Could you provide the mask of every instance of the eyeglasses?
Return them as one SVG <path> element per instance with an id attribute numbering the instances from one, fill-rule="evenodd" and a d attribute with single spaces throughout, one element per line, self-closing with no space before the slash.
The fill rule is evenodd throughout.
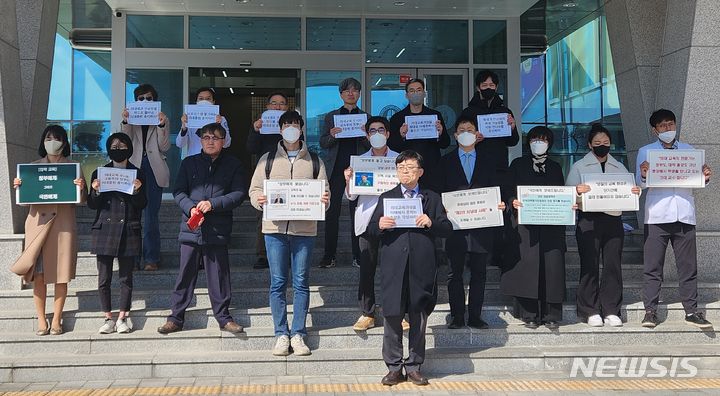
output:
<path id="1" fill-rule="evenodd" d="M 379 128 L 373 128 L 369 129 L 369 135 L 373 135 L 377 133 L 385 133 L 386 131 L 387 130 L 383 127 Z"/>
<path id="2" fill-rule="evenodd" d="M 397 170 L 402 171 L 407 171 L 411 172 L 416 170 L 420 168 L 417 166 L 398 165 L 397 166 Z"/>
<path id="3" fill-rule="evenodd" d="M 409 89 L 407 92 L 411 94 L 418 93 L 423 93 L 425 92 L 424 89 L 420 88 L 418 89 Z"/>
<path id="4" fill-rule="evenodd" d="M 201 139 L 206 142 L 210 142 L 210 141 L 214 142 L 217 141 L 222 140 L 225 138 L 214 136 L 203 136 Z"/>
<path id="5" fill-rule="evenodd" d="M 360 91 L 353 89 L 349 89 L 351 90 L 344 90 L 341 92 L 343 95 L 352 94 L 359 94 Z"/>
<path id="6" fill-rule="evenodd" d="M 154 100 L 152 96 L 139 96 L 137 99 L 137 101 L 143 101 L 147 100 L 148 101 L 152 101 Z"/>

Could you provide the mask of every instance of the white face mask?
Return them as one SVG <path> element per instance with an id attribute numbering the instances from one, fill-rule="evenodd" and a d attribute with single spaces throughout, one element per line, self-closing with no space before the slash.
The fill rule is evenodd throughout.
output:
<path id="1" fill-rule="evenodd" d="M 532 154 L 538 156 L 542 155 L 546 153 L 548 149 L 548 143 L 544 141 L 534 141 L 530 143 L 530 147 Z"/>
<path id="2" fill-rule="evenodd" d="M 669 130 L 671 131 L 667 131 L 659 133 L 658 134 L 658 138 L 665 143 L 669 144 L 670 143 L 676 138 L 676 131 L 674 130 Z"/>
<path id="3" fill-rule="evenodd" d="M 199 100 L 195 103 L 198 105 L 213 105 L 214 103 L 208 100 Z"/>
<path id="4" fill-rule="evenodd" d="M 378 133 L 374 133 L 369 139 L 370 142 L 372 147 L 376 149 L 380 149 L 386 146 L 387 139 L 384 134 Z"/>
<path id="5" fill-rule="evenodd" d="M 476 136 L 474 133 L 470 132 L 463 132 L 458 135 L 456 139 L 458 143 L 462 146 L 468 147 L 473 145 L 474 144 L 476 140 Z"/>
<path id="6" fill-rule="evenodd" d="M 55 140 L 44 141 L 44 146 L 47 153 L 47 154 L 52 155 L 60 155 L 62 151 L 63 143 L 63 142 Z"/>
<path id="7" fill-rule="evenodd" d="M 297 128 L 293 126 L 290 126 L 286 128 L 281 133 L 283 138 L 287 143 L 292 144 L 298 141 L 300 137 L 301 133 L 300 129 Z"/>

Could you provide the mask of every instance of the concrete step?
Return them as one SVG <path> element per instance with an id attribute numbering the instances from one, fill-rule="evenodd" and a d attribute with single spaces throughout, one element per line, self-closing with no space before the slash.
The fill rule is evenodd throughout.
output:
<path id="1" fill-rule="evenodd" d="M 357 306 L 344 306 L 314 305 L 310 307 L 306 322 L 307 327 L 323 327 L 350 328 L 361 314 Z M 29 307 L 24 310 L 9 310 L 0 312 L 0 333 L 23 333 L 32 334 L 37 328 L 36 312 Z M 94 332 L 103 324 L 103 315 L 97 311 L 84 311 L 70 310 L 63 313 L 63 326 L 66 331 Z M 261 328 L 274 326 L 269 307 L 262 308 L 233 308 L 230 313 L 236 322 L 246 327 Z M 169 309 L 141 309 L 132 311 L 131 317 L 136 330 L 151 331 L 164 324 L 170 313 Z M 483 308 L 483 320 L 494 326 L 507 326 L 521 323 L 513 315 L 514 306 L 499 304 L 486 304 Z M 185 313 L 185 329 L 217 328 L 218 324 L 214 318 L 210 307 L 191 307 Z M 642 302 L 623 305 L 621 315 L 627 326 L 636 326 L 643 318 L 645 311 Z M 660 304 L 658 314 L 662 321 L 679 322 L 683 320 L 685 313 L 681 303 Z M 443 326 L 447 324 L 450 314 L 450 306 L 446 303 L 437 305 L 428 319 L 428 326 Z M 700 304 L 699 308 L 704 311 L 708 320 L 715 323 L 720 323 L 720 302 Z M 579 322 L 574 304 L 563 304 L 563 323 L 570 324 Z M 382 309 L 378 306 L 376 312 L 376 326 L 381 327 L 383 322 Z M 288 320 L 291 322 L 295 306 L 288 304 Z"/>
<path id="2" fill-rule="evenodd" d="M 56 336 L 38 337 L 31 333 L 5 333 L 0 341 L 0 354 L 14 356 L 26 354 L 40 356 L 48 354 L 107 354 L 120 351 L 125 354 L 177 351 L 189 352 L 234 351 L 271 351 L 275 341 L 275 335 L 272 327 L 259 328 L 251 327 L 241 334 L 230 334 L 215 327 L 183 331 L 169 335 L 161 335 L 152 329 L 140 330 L 127 334 L 99 334 L 94 331 L 75 331 Z M 482 330 L 468 328 L 451 330 L 442 325 L 428 326 L 425 348 L 484 348 L 508 346 L 521 347 L 549 346 L 554 345 L 600 347 L 607 345 L 671 345 L 679 343 L 698 344 L 714 343 L 718 333 L 714 330 L 703 331 L 680 322 L 666 322 L 654 329 L 647 329 L 636 324 L 618 328 L 595 328 L 582 324 L 565 325 L 553 331 L 546 328 L 528 329 L 521 325 L 501 325 Z M 306 344 L 312 349 L 357 349 L 382 348 L 383 328 L 374 328 L 364 332 L 357 332 L 348 327 L 336 328 L 313 328 L 308 329 Z"/>
<path id="3" fill-rule="evenodd" d="M 357 302 L 357 285 L 311 285 L 309 298 L 311 306 L 355 306 Z M 133 290 L 132 310 L 149 309 L 167 309 L 170 305 L 171 289 L 138 289 Z M 232 295 L 232 306 L 240 308 L 263 308 L 268 306 L 268 286 L 234 288 Z M 100 306 L 96 288 L 81 289 L 70 287 L 65 306 L 65 310 L 99 311 Z M 32 290 L 21 290 L 17 291 L 0 291 L 0 310 L 14 310 L 32 307 Z M 720 285 L 716 283 L 699 283 L 698 287 L 700 303 L 720 301 Z M 485 304 L 512 304 L 512 298 L 501 294 L 498 283 L 487 283 L 485 297 Z M 624 303 L 642 302 L 642 284 L 637 282 L 624 282 Z M 662 287 L 661 298 L 664 303 L 680 302 L 677 282 L 665 282 Z M 197 288 L 191 306 L 202 307 L 210 307 L 207 289 Z M 574 302 L 577 282 L 567 282 L 565 302 Z M 440 286 L 438 290 L 438 304 L 448 303 L 447 288 Z M 120 292 L 116 288 L 112 290 L 113 301 L 117 301 Z M 293 291 L 290 287 L 287 292 L 288 301 L 292 300 Z M 52 288 L 48 289 L 48 300 L 52 301 Z M 382 296 L 378 293 L 378 301 L 382 302 Z"/>

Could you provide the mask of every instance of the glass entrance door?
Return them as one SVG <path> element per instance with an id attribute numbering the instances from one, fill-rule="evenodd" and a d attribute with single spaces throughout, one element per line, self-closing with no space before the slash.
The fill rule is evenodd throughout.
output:
<path id="1" fill-rule="evenodd" d="M 365 110 L 374 115 L 382 116 L 390 119 L 397 112 L 407 106 L 407 100 L 405 97 L 405 86 L 408 81 L 416 77 L 417 73 L 417 69 L 367 69 L 366 80 L 366 85 L 369 85 L 368 93 L 369 106 Z"/>

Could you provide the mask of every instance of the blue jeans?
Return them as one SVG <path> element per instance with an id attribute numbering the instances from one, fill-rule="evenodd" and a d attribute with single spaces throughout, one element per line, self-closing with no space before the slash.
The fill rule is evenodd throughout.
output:
<path id="1" fill-rule="evenodd" d="M 275 336 L 287 335 L 292 336 L 299 334 L 304 337 L 307 335 L 306 326 L 306 318 L 309 306 L 309 286 L 310 260 L 315 238 L 306 236 L 296 236 L 281 234 L 264 234 L 271 279 L 269 297 L 274 326 Z M 291 269 L 294 294 L 292 328 L 288 330 L 286 291 Z"/>
<path id="2" fill-rule="evenodd" d="M 156 179 L 149 161 L 147 157 L 143 156 L 141 168 L 145 177 L 145 187 L 147 199 L 147 205 L 143 211 L 144 221 L 143 232 L 144 230 L 143 243 L 143 258 L 145 263 L 151 263 L 158 264 L 160 257 L 160 245 L 159 214 L 162 198 L 162 187 L 158 186 Z"/>

